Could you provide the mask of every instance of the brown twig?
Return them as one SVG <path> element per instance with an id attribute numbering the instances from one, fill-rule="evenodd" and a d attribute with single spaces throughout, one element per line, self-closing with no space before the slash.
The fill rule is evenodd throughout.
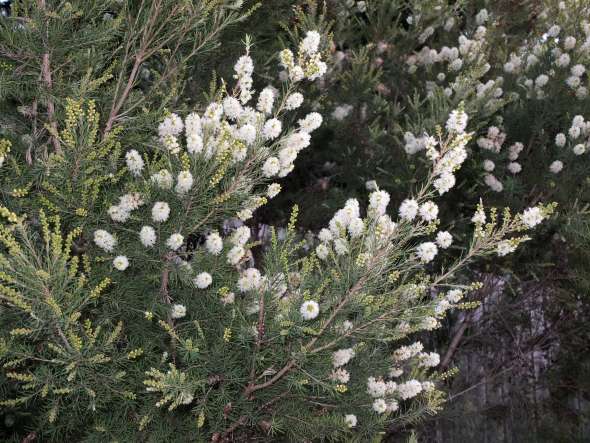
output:
<path id="1" fill-rule="evenodd" d="M 162 302 L 170 306 L 169 307 L 167 317 L 167 322 L 170 327 L 174 329 L 174 321 L 172 317 L 172 313 L 171 309 L 172 301 L 169 291 L 169 274 L 170 272 L 169 263 L 172 258 L 172 253 L 168 253 L 164 258 L 165 261 L 163 270 L 162 271 L 160 291 L 160 295 Z M 176 356 L 176 341 L 173 335 L 171 339 L 172 357 L 175 362 Z"/>
<path id="2" fill-rule="evenodd" d="M 47 105 L 47 113 L 49 125 L 52 131 L 51 138 L 55 153 L 60 154 L 62 153 L 60 142 L 57 136 L 57 124 L 55 120 L 55 108 L 53 100 L 49 95 L 52 88 L 52 81 L 50 57 L 47 38 L 43 38 L 43 42 L 45 51 L 42 56 L 41 75 L 42 80 L 48 92 Z M 46 8 L 45 0 L 38 0 L 38 6 L 45 14 Z"/>
<path id="3" fill-rule="evenodd" d="M 250 385 L 254 384 L 256 375 L 256 360 L 257 356 L 260 351 L 265 331 L 265 320 L 264 291 L 261 291 L 259 302 L 259 310 L 257 330 L 257 334 L 254 353 L 253 352 L 252 365 L 250 375 Z"/>

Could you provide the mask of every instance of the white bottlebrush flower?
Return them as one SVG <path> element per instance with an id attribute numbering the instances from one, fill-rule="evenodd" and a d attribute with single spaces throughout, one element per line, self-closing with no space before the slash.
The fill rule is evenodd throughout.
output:
<path id="1" fill-rule="evenodd" d="M 575 37 L 571 36 L 569 36 L 565 38 L 564 43 L 564 49 L 568 51 L 573 50 L 576 45 L 577 41 Z"/>
<path id="2" fill-rule="evenodd" d="M 569 129 L 568 133 L 573 140 L 577 139 L 581 134 L 581 130 L 580 126 L 574 125 Z"/>
<path id="3" fill-rule="evenodd" d="M 95 231 L 93 236 L 95 244 L 99 247 L 107 252 L 112 252 L 117 243 L 117 242 L 113 235 L 104 230 L 100 229 Z"/>
<path id="4" fill-rule="evenodd" d="M 246 221 L 252 218 L 253 216 L 253 209 L 249 208 L 244 208 L 236 213 L 237 218 L 242 221 Z"/>
<path id="5" fill-rule="evenodd" d="M 130 211 L 127 210 L 118 205 L 117 206 L 113 206 L 109 207 L 108 211 L 107 211 L 112 220 L 118 222 L 122 223 L 126 222 L 130 215 Z"/>
<path id="6" fill-rule="evenodd" d="M 574 154 L 579 156 L 580 155 L 584 154 L 586 151 L 586 146 L 583 144 L 578 144 L 574 146 L 573 150 Z"/>
<path id="7" fill-rule="evenodd" d="M 186 308 L 184 305 L 180 304 L 175 304 L 172 306 L 171 313 L 171 317 L 174 319 L 178 319 L 182 318 L 186 316 Z"/>
<path id="8" fill-rule="evenodd" d="M 502 240 L 504 241 L 500 241 L 497 245 L 496 251 L 499 257 L 500 256 L 504 256 L 515 251 L 516 249 L 516 245 L 514 245 L 512 241 L 506 240 Z"/>
<path id="9" fill-rule="evenodd" d="M 439 354 L 435 352 L 430 352 L 432 353 L 422 353 L 418 355 L 418 357 L 420 361 L 420 366 L 425 367 L 433 367 L 437 366 L 440 362 L 440 356 Z"/>
<path id="10" fill-rule="evenodd" d="M 152 183 L 153 182 L 162 189 L 171 189 L 173 185 L 173 177 L 171 173 L 167 170 L 164 169 L 156 173 L 151 176 Z"/>
<path id="11" fill-rule="evenodd" d="M 371 397 L 375 398 L 382 397 L 386 395 L 388 391 L 388 384 L 382 380 L 379 380 L 374 377 L 369 377 L 367 381 L 367 392 Z"/>
<path id="12" fill-rule="evenodd" d="M 316 301 L 308 300 L 303 303 L 300 308 L 300 314 L 304 320 L 312 320 L 316 318 L 319 314 L 319 305 Z"/>
<path id="13" fill-rule="evenodd" d="M 448 132 L 461 133 L 465 131 L 468 121 L 468 117 L 466 113 L 462 111 L 457 110 L 453 110 L 450 114 L 448 119 L 446 123 L 446 128 Z"/>
<path id="14" fill-rule="evenodd" d="M 351 238 L 356 238 L 362 235 L 364 231 L 365 227 L 364 223 L 362 219 L 357 217 L 358 218 L 353 218 L 350 222 L 348 226 L 348 231 L 350 235 Z"/>
<path id="15" fill-rule="evenodd" d="M 242 246 L 238 245 L 233 247 L 228 251 L 227 256 L 228 263 L 232 265 L 237 265 L 244 256 L 245 254 L 245 250 Z"/>
<path id="16" fill-rule="evenodd" d="M 448 172 L 443 172 L 438 178 L 434 180 L 433 185 L 435 189 L 439 192 L 439 195 L 442 195 L 447 192 L 455 185 L 456 181 L 455 177 L 452 173 Z"/>
<path id="17" fill-rule="evenodd" d="M 229 119 L 233 120 L 237 120 L 240 116 L 242 112 L 242 106 L 239 100 L 231 96 L 226 96 L 222 102 L 223 106 L 223 110 L 225 114 Z"/>
<path id="18" fill-rule="evenodd" d="M 153 227 L 149 226 L 143 226 L 141 229 L 139 234 L 140 240 L 143 246 L 148 247 L 153 247 L 156 241 L 156 233 Z"/>
<path id="19" fill-rule="evenodd" d="M 238 281 L 238 287 L 241 292 L 246 292 L 252 290 L 258 289 L 261 285 L 263 281 L 260 271 L 255 268 L 247 268 L 242 274 Z"/>
<path id="20" fill-rule="evenodd" d="M 297 131 L 299 132 L 294 132 L 287 137 L 285 141 L 285 147 L 293 149 L 298 152 L 310 145 L 311 136 L 307 132 L 301 131 Z"/>
<path id="21" fill-rule="evenodd" d="M 491 172 L 495 169 L 495 165 L 493 161 L 488 159 L 485 159 L 483 163 L 483 169 L 487 172 Z"/>
<path id="22" fill-rule="evenodd" d="M 196 287 L 200 289 L 204 289 L 210 286 L 212 282 L 212 277 L 209 273 L 205 272 L 201 272 L 193 279 L 193 283 Z"/>
<path id="23" fill-rule="evenodd" d="M 552 25 L 547 32 L 548 36 L 553 37 L 557 37 L 561 31 L 561 27 L 558 25 Z"/>
<path id="24" fill-rule="evenodd" d="M 395 367 L 393 368 L 391 368 L 389 372 L 389 376 L 393 378 L 397 378 L 401 376 L 403 373 L 403 369 Z"/>
<path id="25" fill-rule="evenodd" d="M 234 70 L 238 76 L 251 76 L 253 72 L 254 68 L 253 62 L 250 56 L 244 55 L 239 58 L 234 66 Z"/>
<path id="26" fill-rule="evenodd" d="M 480 208 L 474 214 L 471 220 L 473 223 L 478 224 L 484 224 L 486 221 L 486 216 L 484 210 Z"/>
<path id="27" fill-rule="evenodd" d="M 193 175 L 188 171 L 181 171 L 178 175 L 175 190 L 178 194 L 186 194 L 191 188 L 194 182 Z"/>
<path id="28" fill-rule="evenodd" d="M 233 304 L 235 301 L 235 293 L 233 292 L 229 292 L 226 294 L 221 296 L 221 302 L 225 305 L 229 304 Z"/>
<path id="29" fill-rule="evenodd" d="M 182 245 L 184 242 L 184 238 L 181 234 L 177 233 L 173 233 L 168 239 L 166 243 L 166 244 L 170 249 L 175 251 L 179 249 Z"/>
<path id="30" fill-rule="evenodd" d="M 272 177 L 278 174 L 281 168 L 281 164 L 280 160 L 276 157 L 269 157 L 265 162 L 262 167 L 262 172 L 265 177 Z"/>
<path id="31" fill-rule="evenodd" d="M 211 232 L 206 239 L 205 246 L 208 252 L 214 255 L 219 255 L 223 248 L 223 241 L 220 235 L 216 232 Z"/>
<path id="32" fill-rule="evenodd" d="M 265 140 L 272 140 L 276 138 L 280 135 L 282 129 L 282 125 L 281 121 L 275 118 L 273 118 L 266 121 L 263 127 L 262 131 L 262 135 Z"/>
<path id="33" fill-rule="evenodd" d="M 300 119 L 298 122 L 300 126 L 302 131 L 309 133 L 313 132 L 315 130 L 321 126 L 323 120 L 321 114 L 314 112 L 308 114 L 304 119 Z"/>
<path id="34" fill-rule="evenodd" d="M 372 407 L 374 411 L 378 413 L 378 414 L 382 414 L 386 412 L 387 410 L 387 404 L 385 400 L 381 398 L 377 398 L 379 399 L 374 400 Z"/>
<path id="35" fill-rule="evenodd" d="M 250 238 L 251 234 L 250 228 L 246 226 L 240 226 L 234 231 L 230 239 L 231 243 L 235 245 L 243 246 L 247 243 Z"/>
<path id="36" fill-rule="evenodd" d="M 318 236 L 319 240 L 325 243 L 327 243 L 333 240 L 333 236 L 332 232 L 328 229 L 324 228 L 322 228 L 319 233 Z"/>
<path id="37" fill-rule="evenodd" d="M 340 105 L 335 107 L 331 115 L 335 120 L 340 121 L 344 120 L 352 111 L 353 110 L 353 106 L 352 105 L 344 104 L 345 105 Z"/>
<path id="38" fill-rule="evenodd" d="M 274 105 L 275 93 L 272 87 L 266 87 L 260 92 L 258 101 L 257 106 L 258 111 L 268 114 L 272 113 L 273 103 Z"/>
<path id="39" fill-rule="evenodd" d="M 338 238 L 334 240 L 334 250 L 337 255 L 343 255 L 347 254 L 349 250 L 348 247 L 347 241 L 341 238 Z"/>
<path id="40" fill-rule="evenodd" d="M 562 147 L 565 146 L 567 140 L 565 134 L 561 133 L 558 133 L 555 138 L 555 143 L 558 147 Z"/>
<path id="41" fill-rule="evenodd" d="M 170 212 L 170 208 L 167 202 L 156 202 L 152 208 L 152 217 L 153 221 L 158 222 L 164 222 L 169 219 Z"/>
<path id="42" fill-rule="evenodd" d="M 418 257 L 422 263 L 427 263 L 433 260 L 438 253 L 438 249 L 435 243 L 431 242 L 425 242 L 421 244 L 416 248 L 416 253 Z"/>
<path id="43" fill-rule="evenodd" d="M 307 31 L 305 38 L 301 41 L 300 46 L 301 50 L 308 55 L 313 55 L 318 51 L 321 38 L 320 34 L 316 31 Z"/>
<path id="44" fill-rule="evenodd" d="M 191 154 L 197 154 L 202 152 L 204 147 L 204 144 L 203 139 L 200 135 L 192 134 L 188 134 L 187 137 L 187 151 Z"/>
<path id="45" fill-rule="evenodd" d="M 555 63 L 559 67 L 565 68 L 565 67 L 569 66 L 570 62 L 571 62 L 571 58 L 568 54 L 564 53 L 559 56 Z"/>
<path id="46" fill-rule="evenodd" d="M 481 9 L 476 16 L 476 23 L 479 25 L 483 25 L 484 23 L 488 21 L 489 15 L 487 10 L 485 9 Z"/>
<path id="47" fill-rule="evenodd" d="M 302 94 L 298 92 L 297 92 L 290 94 L 287 98 L 285 104 L 286 109 L 289 110 L 293 110 L 299 108 L 303 102 L 304 98 Z"/>
<path id="48" fill-rule="evenodd" d="M 329 256 L 329 251 L 328 247 L 324 244 L 321 244 L 316 247 L 316 254 L 319 259 L 324 260 Z"/>
<path id="49" fill-rule="evenodd" d="M 384 215 L 386 211 L 388 205 L 390 201 L 390 194 L 385 191 L 378 191 L 378 190 L 371 193 L 369 197 L 369 211 L 374 214 L 379 215 Z"/>
<path id="50" fill-rule="evenodd" d="M 527 228 L 533 228 L 542 222 L 544 218 L 542 213 L 539 207 L 532 207 L 525 210 L 522 215 L 522 220 Z"/>
<path id="51" fill-rule="evenodd" d="M 399 408 L 399 404 L 396 400 L 392 400 L 388 403 L 387 407 L 387 411 L 390 412 L 394 412 L 398 410 Z"/>
<path id="52" fill-rule="evenodd" d="M 584 65 L 578 64 L 572 67 L 570 71 L 573 76 L 580 77 L 585 73 L 586 69 Z"/>
<path id="53" fill-rule="evenodd" d="M 440 324 L 436 318 L 432 317 L 424 317 L 420 323 L 420 329 L 422 329 L 426 331 L 431 331 L 441 326 L 440 325 Z"/>
<path id="54" fill-rule="evenodd" d="M 273 198 L 280 193 L 281 188 L 280 184 L 276 183 L 273 183 L 269 185 L 267 189 L 267 197 L 272 199 Z"/>
<path id="55" fill-rule="evenodd" d="M 257 135 L 255 126 L 251 124 L 246 124 L 238 129 L 237 134 L 237 138 L 249 145 L 253 144 L 255 140 Z"/>
<path id="56" fill-rule="evenodd" d="M 140 176 L 144 167 L 144 162 L 137 150 L 131 150 L 126 153 L 126 164 L 129 171 L 135 176 Z"/>
<path id="57" fill-rule="evenodd" d="M 422 390 L 425 392 L 430 392 L 434 391 L 435 388 L 435 384 L 433 382 L 429 381 L 424 381 L 426 382 L 422 382 Z"/>
<path id="58" fill-rule="evenodd" d="M 451 246 L 453 239 L 451 234 L 447 231 L 439 231 L 437 234 L 436 239 L 436 243 L 440 248 L 445 249 Z"/>
<path id="59" fill-rule="evenodd" d="M 167 136 L 176 136 L 180 134 L 184 128 L 184 124 L 181 118 L 176 114 L 172 113 L 163 120 L 160 124 L 158 128 L 158 132 L 161 139 Z"/>
<path id="60" fill-rule="evenodd" d="M 346 369 L 342 368 L 336 368 L 338 369 L 334 369 L 330 375 L 330 379 L 344 384 L 348 383 L 350 379 L 350 374 Z"/>
<path id="61" fill-rule="evenodd" d="M 401 398 L 405 400 L 406 399 L 412 398 L 419 394 L 422 390 L 422 385 L 419 381 L 415 380 L 409 380 L 408 382 L 402 383 L 398 385 L 398 391 Z"/>
<path id="62" fill-rule="evenodd" d="M 449 291 L 448 291 L 446 295 L 445 296 L 448 301 L 452 303 L 457 303 L 461 300 L 463 296 L 463 292 L 459 289 L 453 289 Z"/>
<path id="63" fill-rule="evenodd" d="M 521 172 L 522 170 L 522 166 L 517 162 L 511 162 L 507 165 L 507 169 L 513 174 L 517 174 Z"/>
<path id="64" fill-rule="evenodd" d="M 406 199 L 401 203 L 399 210 L 399 215 L 402 219 L 410 221 L 414 219 L 418 213 L 419 207 L 418 202 L 413 199 Z"/>
<path id="65" fill-rule="evenodd" d="M 494 175 L 490 174 L 486 174 L 484 177 L 484 181 L 493 191 L 497 192 L 501 192 L 503 189 L 503 185 Z"/>
<path id="66" fill-rule="evenodd" d="M 346 365 L 354 356 L 356 354 L 352 348 L 347 348 L 345 349 L 341 349 L 333 353 L 332 359 L 333 367 L 336 368 Z"/>
<path id="67" fill-rule="evenodd" d="M 116 257 L 115 257 L 113 261 L 113 265 L 117 270 L 122 271 L 126 270 L 129 266 L 129 262 L 126 256 L 121 255 Z"/>
<path id="68" fill-rule="evenodd" d="M 537 88 L 542 88 L 548 83 L 549 79 L 549 77 L 548 76 L 544 74 L 539 74 L 541 75 L 537 76 L 534 83 Z"/>
<path id="69" fill-rule="evenodd" d="M 185 119 L 185 131 L 187 135 L 191 135 L 200 136 L 202 135 L 202 127 L 201 120 L 200 116 L 196 113 L 192 111 Z"/>
<path id="70" fill-rule="evenodd" d="M 559 173 L 563 168 L 563 162 L 562 162 L 558 160 L 554 160 L 556 161 L 552 162 L 549 168 L 550 172 L 554 173 L 555 174 Z"/>
<path id="71" fill-rule="evenodd" d="M 356 427 L 357 423 L 357 419 L 356 415 L 352 414 L 346 414 L 344 419 L 346 424 L 348 428 L 352 428 Z"/>
<path id="72" fill-rule="evenodd" d="M 419 211 L 420 217 L 425 221 L 429 222 L 433 221 L 437 219 L 439 210 L 437 205 L 431 201 L 427 201 L 420 206 Z"/>

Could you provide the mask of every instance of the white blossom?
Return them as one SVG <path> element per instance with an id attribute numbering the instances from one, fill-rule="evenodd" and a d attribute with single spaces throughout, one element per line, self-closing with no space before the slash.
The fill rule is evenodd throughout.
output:
<path id="1" fill-rule="evenodd" d="M 352 414 L 346 414 L 344 420 L 345 420 L 345 424 L 350 428 L 352 428 L 356 427 L 357 423 L 357 419 L 356 415 Z"/>
<path id="2" fill-rule="evenodd" d="M 182 245 L 184 242 L 184 238 L 181 234 L 177 233 L 174 233 L 167 239 L 166 244 L 170 249 L 175 251 L 179 249 Z"/>
<path id="3" fill-rule="evenodd" d="M 116 257 L 115 257 L 113 261 L 113 265 L 117 270 L 122 271 L 126 270 L 129 266 L 129 262 L 126 256 L 121 255 Z"/>
<path id="4" fill-rule="evenodd" d="M 316 301 L 308 300 L 303 303 L 300 308 L 300 313 L 304 320 L 311 320 L 316 318 L 319 314 L 319 305 Z"/>
<path id="5" fill-rule="evenodd" d="M 153 247 L 156 241 L 156 233 L 153 227 L 149 226 L 143 226 L 140 231 L 139 234 L 140 240 L 143 246 L 148 247 Z"/>
<path id="6" fill-rule="evenodd" d="M 205 272 L 200 272 L 193 280 L 193 282 L 196 287 L 200 289 L 204 289 L 211 285 L 212 281 L 212 277 L 209 273 Z"/>
<path id="7" fill-rule="evenodd" d="M 191 188 L 194 182 L 193 175 L 188 171 L 181 171 L 178 175 L 177 180 L 177 184 L 174 190 L 179 194 L 186 194 Z"/>
<path id="8" fill-rule="evenodd" d="M 164 202 L 156 202 L 152 208 L 152 218 L 154 222 L 164 222 L 169 219 L 170 209 L 168 203 Z"/>
<path id="9" fill-rule="evenodd" d="M 104 230 L 100 229 L 94 232 L 94 241 L 96 245 L 107 252 L 112 252 L 117 243 L 116 239 L 111 234 Z"/>
<path id="10" fill-rule="evenodd" d="M 399 210 L 399 214 L 402 219 L 411 221 L 415 218 L 418 212 L 419 208 L 418 202 L 413 199 L 406 199 L 401 203 Z"/>
<path id="11" fill-rule="evenodd" d="M 334 368 L 337 368 L 345 365 L 354 357 L 355 353 L 351 347 L 346 349 L 342 349 L 338 350 L 333 353 L 332 360 Z"/>
<path id="12" fill-rule="evenodd" d="M 451 246 L 453 239 L 451 234 L 447 231 L 439 231 L 437 234 L 436 239 L 436 243 L 440 248 L 445 249 Z"/>
<path id="13" fill-rule="evenodd" d="M 126 153 L 125 159 L 126 157 L 126 163 L 127 167 L 131 173 L 135 176 L 140 176 L 144 166 L 144 162 L 137 150 L 131 150 Z"/>
<path id="14" fill-rule="evenodd" d="M 178 319 L 182 318 L 186 316 L 186 308 L 184 305 L 180 304 L 175 304 L 172 306 L 171 313 L 171 317 L 174 319 Z"/>
<path id="15" fill-rule="evenodd" d="M 438 249 L 435 243 L 431 242 L 424 242 L 419 245 L 416 249 L 416 253 L 418 257 L 423 263 L 427 263 L 433 260 L 438 253 Z"/>
<path id="16" fill-rule="evenodd" d="M 552 162 L 549 168 L 550 172 L 554 173 L 555 174 L 559 173 L 563 168 L 563 162 L 562 162 L 558 160 L 554 160 L 556 161 Z"/>
<path id="17" fill-rule="evenodd" d="M 261 285 L 263 280 L 261 275 L 259 271 L 255 268 L 247 268 L 242 274 L 238 281 L 238 287 L 241 292 L 246 292 L 251 290 L 258 289 Z"/>

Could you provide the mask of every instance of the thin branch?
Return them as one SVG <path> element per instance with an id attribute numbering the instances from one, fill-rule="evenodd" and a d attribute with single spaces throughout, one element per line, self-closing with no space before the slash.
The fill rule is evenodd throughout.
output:
<path id="1" fill-rule="evenodd" d="M 48 92 L 47 103 L 47 112 L 48 120 L 52 133 L 51 138 L 55 153 L 60 154 L 62 153 L 60 142 L 57 136 L 57 124 L 55 120 L 55 108 L 53 100 L 50 95 L 52 87 L 52 81 L 50 57 L 47 38 L 47 37 L 43 39 L 44 48 L 44 52 L 42 56 L 41 75 L 42 80 Z M 38 0 L 38 7 L 42 10 L 45 15 L 46 12 L 46 7 L 45 0 Z"/>
<path id="2" fill-rule="evenodd" d="M 172 258 L 172 253 L 169 253 L 164 257 L 165 261 L 163 271 L 162 269 L 160 292 L 160 296 L 163 303 L 169 306 L 167 317 L 167 322 L 170 327 L 174 329 L 174 321 L 172 317 L 172 312 L 171 308 L 172 302 L 169 291 L 169 274 L 170 272 L 169 263 Z M 171 339 L 172 357 L 175 362 L 176 356 L 176 341 L 173 335 Z"/>

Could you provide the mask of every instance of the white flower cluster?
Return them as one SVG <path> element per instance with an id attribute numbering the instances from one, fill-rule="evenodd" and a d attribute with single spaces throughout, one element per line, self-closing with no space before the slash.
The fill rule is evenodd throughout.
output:
<path id="1" fill-rule="evenodd" d="M 389 194 L 385 191 L 376 190 L 370 194 L 367 212 L 368 217 L 365 221 L 361 218 L 359 202 L 355 199 L 349 199 L 343 208 L 337 211 L 330 221 L 328 227 L 323 229 L 319 232 L 318 237 L 321 243 L 316 248 L 316 255 L 322 260 L 326 260 L 332 251 L 337 256 L 342 256 L 350 253 L 350 243 L 356 239 L 363 238 L 367 251 L 358 255 L 361 261 L 367 258 L 371 248 L 382 243 L 393 234 L 396 225 L 385 212 L 390 200 Z"/>
<path id="2" fill-rule="evenodd" d="M 289 79 L 296 82 L 305 79 L 314 80 L 323 76 L 327 71 L 327 64 L 321 60 L 321 56 L 319 49 L 321 38 L 320 34 L 316 31 L 308 31 L 305 37 L 301 42 L 299 46 L 298 56 L 296 61 L 294 54 L 288 49 L 284 49 L 279 55 L 281 63 Z"/>
<path id="3" fill-rule="evenodd" d="M 130 193 L 130 194 L 126 194 L 119 198 L 119 204 L 111 206 L 108 210 L 109 215 L 113 221 L 123 223 L 127 221 L 130 216 L 132 211 L 137 209 L 145 203 L 140 193 Z"/>
<path id="4" fill-rule="evenodd" d="M 317 31 L 309 31 L 299 45 L 297 57 L 289 50 L 281 51 L 280 61 L 291 83 L 286 86 L 286 97 L 281 98 L 278 90 L 271 86 L 261 89 L 256 104 L 248 105 L 254 97 L 253 82 L 254 63 L 248 51 L 234 65 L 235 90 L 218 101 L 210 103 L 201 115 L 195 112 L 188 114 L 184 120 L 178 114 L 169 113 L 158 126 L 159 142 L 170 155 L 177 156 L 184 152 L 182 159 L 183 169 L 176 174 L 167 169 L 150 172 L 149 181 L 158 191 L 173 191 L 178 195 L 171 200 L 154 201 L 151 208 L 151 222 L 161 225 L 170 221 L 172 213 L 171 202 L 177 199 L 191 198 L 195 192 L 195 178 L 192 163 L 210 162 L 214 164 L 229 158 L 233 166 L 242 162 L 251 154 L 253 160 L 260 163 L 259 175 L 264 177 L 285 176 L 294 169 L 294 162 L 299 152 L 310 144 L 310 134 L 321 126 L 323 118 L 318 112 L 312 112 L 298 121 L 298 128 L 281 136 L 283 129 L 280 118 L 285 111 L 296 109 L 303 103 L 303 95 L 295 90 L 294 84 L 304 79 L 314 80 L 319 78 L 327 71 L 327 65 L 323 62 L 319 51 L 321 36 Z M 108 212 L 112 220 L 122 224 L 129 221 L 132 212 L 145 204 L 143 194 L 136 192 L 121 196 L 118 204 L 110 207 Z M 272 182 L 262 196 L 253 196 L 244 202 L 244 207 L 236 213 L 243 221 L 253 216 L 253 211 L 280 192 L 280 185 Z M 227 253 L 227 262 L 236 266 L 246 254 L 245 245 L 250 235 L 248 227 L 242 227 L 237 230 L 230 241 L 233 245 Z M 126 168 L 134 178 L 141 179 L 146 167 L 145 161 L 137 150 L 131 149 L 125 155 Z M 95 244 L 107 252 L 113 252 L 117 242 L 111 234 L 104 230 L 97 230 L 94 234 Z M 139 240 L 145 248 L 155 248 L 159 235 L 152 226 L 144 225 L 139 232 Z M 219 255 L 223 249 L 223 240 L 215 231 L 206 236 L 205 250 L 214 255 Z M 182 232 L 168 232 L 165 244 L 170 251 L 180 251 L 186 239 Z M 204 288 L 210 285 L 204 273 L 195 278 L 196 287 Z M 113 263 L 118 270 L 126 269 L 128 265 L 119 260 Z"/>

